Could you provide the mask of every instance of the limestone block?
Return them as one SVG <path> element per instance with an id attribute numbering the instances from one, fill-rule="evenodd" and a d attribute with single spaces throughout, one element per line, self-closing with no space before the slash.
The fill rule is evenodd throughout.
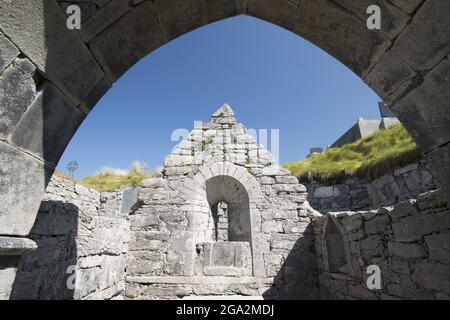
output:
<path id="1" fill-rule="evenodd" d="M 345 217 L 342 220 L 342 225 L 346 232 L 349 232 L 357 230 L 363 227 L 363 221 L 361 215 L 357 214 L 356 215 Z"/>
<path id="2" fill-rule="evenodd" d="M 93 108 L 112 86 L 112 84 L 108 78 L 107 77 L 103 77 L 97 84 L 89 94 L 86 98 L 80 106 L 79 104 L 79 108 L 83 113 L 84 115 L 88 115 Z"/>
<path id="3" fill-rule="evenodd" d="M 52 168 L 46 167 L 43 163 L 28 155 L 12 147 L 5 143 L 0 142 L 0 153 L 2 156 L 0 162 L 0 234 L 5 235 L 18 235 L 27 236 L 33 225 L 45 188 L 50 176 L 53 172 Z"/>
<path id="4" fill-rule="evenodd" d="M 339 184 L 341 185 L 334 185 L 333 188 L 333 195 L 336 197 L 346 195 L 349 193 L 349 186 L 344 184 Z"/>
<path id="5" fill-rule="evenodd" d="M 282 175 L 284 176 L 277 176 L 275 177 L 276 181 L 276 183 L 283 184 L 298 184 L 298 179 L 294 176 L 286 175 Z"/>
<path id="6" fill-rule="evenodd" d="M 421 191 L 425 190 L 429 190 L 433 188 L 433 179 L 431 175 L 428 171 L 424 170 L 416 170 L 403 174 L 403 178 L 409 190 L 413 193 L 421 192 Z"/>
<path id="7" fill-rule="evenodd" d="M 448 75 L 450 72 L 450 60 L 447 58 L 442 61 L 427 74 L 420 85 L 409 94 L 392 104 L 392 108 L 419 146 L 424 153 L 433 149 L 450 141 L 450 130 L 448 124 L 450 120 L 450 116 L 448 112 L 448 102 L 450 98 L 450 79 Z M 426 3 L 437 2 L 431 1 Z"/>
<path id="8" fill-rule="evenodd" d="M 409 172 L 420 169 L 419 168 L 419 164 L 418 163 L 414 163 L 405 166 L 401 168 L 395 169 L 394 171 L 394 175 L 397 176 L 402 175 L 408 172 Z"/>
<path id="9" fill-rule="evenodd" d="M 133 215 L 129 217 L 130 221 L 130 224 L 132 229 L 143 229 L 150 228 L 154 227 L 158 225 L 159 221 L 158 217 L 155 215 Z"/>
<path id="10" fill-rule="evenodd" d="M 376 300 L 377 298 L 376 294 L 372 291 L 361 285 L 349 285 L 348 288 L 349 295 L 356 298 L 360 299 L 369 300 Z"/>
<path id="11" fill-rule="evenodd" d="M 438 209 L 436 210 L 448 208 L 448 197 L 447 193 L 440 189 L 437 190 L 434 190 L 421 194 L 417 197 L 417 206 L 419 210 L 424 211 L 430 209 Z"/>
<path id="12" fill-rule="evenodd" d="M 123 223 L 123 219 L 115 217 L 94 217 L 92 221 L 94 231 L 91 235 L 87 235 L 87 239 L 92 240 L 86 242 L 80 243 L 78 250 L 80 255 L 105 254 L 114 255 L 118 255 L 127 250 L 127 245 L 129 237 L 129 225 Z M 116 236 L 119 234 L 123 236 L 120 237 Z"/>
<path id="13" fill-rule="evenodd" d="M 277 193 L 281 193 L 285 192 L 290 193 L 303 193 L 305 188 L 303 185 L 297 184 L 277 184 L 273 186 L 273 190 L 277 192 Z"/>
<path id="14" fill-rule="evenodd" d="M 295 17 L 298 13 L 300 2 L 300 0 L 289 1 L 281 0 L 283 1 L 275 0 L 262 1 L 256 0 L 249 0 L 247 6 L 247 14 L 275 24 L 288 30 L 292 30 L 294 26 L 295 21 Z"/>
<path id="15" fill-rule="evenodd" d="M 262 176 L 269 176 L 286 175 L 291 173 L 287 170 L 283 168 L 278 165 L 274 164 L 275 165 L 271 165 L 264 168 L 263 169 L 261 173 Z"/>
<path id="16" fill-rule="evenodd" d="M 230 17 L 234 16 L 236 11 L 235 10 L 236 5 L 234 1 L 226 0 L 207 0 L 206 3 L 206 8 L 207 22 L 209 23 L 213 22 Z"/>
<path id="17" fill-rule="evenodd" d="M 279 232 L 283 232 L 283 225 L 281 221 L 264 221 L 262 224 L 262 230 L 264 233 Z"/>
<path id="18" fill-rule="evenodd" d="M 86 43 L 90 42 L 93 38 L 104 30 L 123 15 L 127 12 L 132 9 L 129 0 L 116 0 L 110 2 L 99 10 L 96 11 L 94 19 L 82 23 L 81 34 L 83 39 Z"/>
<path id="19" fill-rule="evenodd" d="M 450 3 L 445 0 L 429 0 L 424 3 L 416 13 L 413 20 L 396 40 L 392 49 L 399 52 L 405 62 L 413 68 L 420 71 L 429 70 L 448 54 L 450 46 L 450 36 L 447 31 L 450 27 L 450 23 L 446 13 L 450 11 Z"/>
<path id="20" fill-rule="evenodd" d="M 422 4 L 424 0 L 391 0 L 391 2 L 405 12 L 409 14 L 411 14 L 415 12 L 418 7 Z"/>
<path id="21" fill-rule="evenodd" d="M 8 139 L 11 144 L 19 147 L 52 164 L 56 164 L 58 161 L 70 140 L 84 119 L 83 114 L 70 103 L 60 91 L 49 82 L 45 82 L 40 88 L 33 102 L 20 120 Z"/>
<path id="22" fill-rule="evenodd" d="M 193 158 L 190 156 L 185 156 L 173 154 L 166 156 L 165 160 L 164 161 L 164 165 L 165 167 L 178 166 L 188 166 L 193 164 Z"/>
<path id="23" fill-rule="evenodd" d="M 175 38 L 201 26 L 204 24 L 204 15 L 202 5 L 201 3 L 195 0 L 175 0 L 171 1 L 159 0 L 155 0 L 157 13 L 161 23 L 161 27 L 165 42 L 175 39 Z M 177 16 L 177 20 L 173 18 Z"/>
<path id="24" fill-rule="evenodd" d="M 9 64 L 19 55 L 19 52 L 17 48 L 0 32 L 0 74 L 4 71 Z"/>
<path id="25" fill-rule="evenodd" d="M 164 272 L 165 274 L 174 275 L 183 275 L 184 271 L 184 263 L 183 258 L 184 260 L 183 253 L 168 252 L 166 259 L 166 263 L 164 265 Z"/>
<path id="26" fill-rule="evenodd" d="M 28 59 L 16 59 L 0 76 L 0 139 L 5 140 L 8 135 L 14 128 L 14 127 L 33 100 L 36 90 L 33 78 L 36 68 Z"/>
<path id="27" fill-rule="evenodd" d="M 182 222 L 186 222 L 186 218 L 185 215 L 180 212 L 165 212 L 160 214 L 159 219 L 164 222 L 168 224 L 181 224 Z"/>
<path id="28" fill-rule="evenodd" d="M 369 16 L 366 11 L 370 5 L 377 5 L 380 7 L 382 14 L 381 32 L 385 33 L 390 39 L 395 38 L 405 27 L 409 21 L 409 16 L 400 10 L 396 7 L 392 5 L 387 1 L 383 0 L 363 0 L 359 1 L 345 0 L 336 0 L 336 2 L 350 10 L 362 19 L 366 21 Z"/>
<path id="29" fill-rule="evenodd" d="M 265 176 L 261 177 L 261 181 L 260 179 L 261 184 L 266 185 L 271 185 L 275 184 L 275 179 L 271 177 Z"/>
<path id="30" fill-rule="evenodd" d="M 425 235 L 444 230 L 450 228 L 450 217 L 447 212 L 443 213 L 440 213 L 424 215 L 415 215 L 406 217 L 401 220 L 397 222 L 392 223 L 392 227 L 395 237 L 396 241 L 414 241 L 419 240 Z"/>
<path id="31" fill-rule="evenodd" d="M 390 41 L 384 37 L 381 32 L 374 32 L 368 29 L 365 21 L 332 1 L 324 0 L 309 0 L 301 2 L 299 14 L 297 17 L 294 32 L 315 44 L 336 58 L 347 66 L 358 75 L 362 75 L 369 70 L 374 63 L 385 51 L 390 46 Z M 326 30 L 326 32 L 317 32 L 317 30 Z"/>
<path id="32" fill-rule="evenodd" d="M 127 275 L 158 275 L 162 274 L 163 263 L 162 256 L 160 253 L 142 251 L 138 251 L 132 253 L 127 256 Z"/>
<path id="33" fill-rule="evenodd" d="M 435 235 L 425 236 L 425 241 L 427 245 L 429 251 L 429 255 L 431 260 L 442 264 L 450 264 L 450 234 L 433 234 Z"/>
<path id="34" fill-rule="evenodd" d="M 151 179 L 144 180 L 142 186 L 145 188 L 166 188 L 168 185 L 168 181 L 162 178 L 153 178 Z"/>
<path id="35" fill-rule="evenodd" d="M 434 263 L 424 262 L 418 264 L 415 269 L 412 275 L 412 279 L 421 287 L 423 288 L 435 290 L 441 292 L 445 294 L 450 294 L 450 280 L 448 275 L 450 274 L 450 266 Z"/>
<path id="36" fill-rule="evenodd" d="M 332 185 L 331 187 L 320 187 L 316 188 L 314 192 L 314 196 L 318 198 L 325 198 L 333 196 L 334 193 Z"/>
<path id="37" fill-rule="evenodd" d="M 388 249 L 390 254 L 396 256 L 407 259 L 412 259 L 423 258 L 427 256 L 427 254 L 422 246 L 418 244 L 412 243 L 390 242 L 388 245 Z"/>
<path id="38" fill-rule="evenodd" d="M 1 2 L 0 7 L 0 28 L 17 47 L 37 66 L 40 71 L 68 97 L 75 106 L 83 102 L 95 86 L 104 76 L 102 71 L 85 45 L 77 35 L 66 28 L 66 17 L 56 1 L 36 1 L 19 0 L 13 1 Z"/>
<path id="39" fill-rule="evenodd" d="M 91 41 L 90 46 L 92 52 L 107 74 L 108 78 L 113 82 L 117 79 L 139 60 L 160 46 L 164 43 L 160 31 L 156 11 L 155 13 L 153 1 L 147 1 L 126 14 Z"/>
<path id="40" fill-rule="evenodd" d="M 8 237 L 0 236 L 0 256 L 20 256 L 28 252 L 34 251 L 37 247 L 36 243 L 30 239 L 24 238 Z"/>
<path id="41" fill-rule="evenodd" d="M 380 214 L 382 215 L 378 215 L 372 219 L 364 223 L 364 228 L 367 234 L 374 234 L 382 232 L 385 230 L 389 222 L 389 216 L 386 214 Z"/>
<path id="42" fill-rule="evenodd" d="M 0 300 L 7 300 L 10 298 L 11 290 L 12 290 L 17 271 L 17 267 L 19 263 L 17 258 L 4 257 L 0 257 Z"/>
<path id="43" fill-rule="evenodd" d="M 365 256 L 373 256 L 380 255 L 383 251 L 383 244 L 381 240 L 380 236 L 376 235 L 372 236 L 370 236 L 365 239 L 361 241 L 360 248 L 361 246 L 362 254 Z"/>

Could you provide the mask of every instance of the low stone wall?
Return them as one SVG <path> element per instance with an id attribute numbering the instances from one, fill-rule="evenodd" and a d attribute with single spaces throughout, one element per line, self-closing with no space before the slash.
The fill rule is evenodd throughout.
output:
<path id="1" fill-rule="evenodd" d="M 47 192 L 41 204 L 38 215 L 30 236 L 38 245 L 38 249 L 22 258 L 12 291 L 11 299 L 108 299 L 121 298 L 124 292 L 125 276 L 125 257 L 128 250 L 129 232 L 129 224 L 126 216 L 120 215 L 118 210 L 120 202 L 117 197 L 121 192 L 100 193 L 54 175 L 47 188 Z"/>
<path id="2" fill-rule="evenodd" d="M 308 200 L 311 206 L 316 210 L 323 213 L 330 212 L 346 211 L 367 210 L 380 207 L 393 205 L 409 199 L 414 199 L 420 194 L 437 188 L 437 184 L 434 180 L 425 162 L 419 162 L 395 170 L 392 174 L 388 174 L 372 181 L 356 179 L 348 179 L 338 184 L 330 185 L 319 183 L 304 183 L 308 191 Z"/>
<path id="3" fill-rule="evenodd" d="M 221 296 L 231 296 L 238 295 L 263 297 L 267 299 L 318 299 L 318 292 L 312 228 L 309 227 L 314 211 L 304 203 L 306 196 L 303 188 L 297 193 L 288 191 L 287 186 L 295 187 L 297 182 L 293 177 L 291 185 L 275 184 L 271 187 L 285 186 L 277 192 L 268 185 L 265 191 L 277 193 L 270 202 L 267 197 L 257 205 L 261 211 L 261 223 L 259 227 L 263 234 L 257 240 L 263 254 L 261 265 L 255 266 L 262 270 L 262 275 L 256 276 L 252 275 L 248 260 L 250 252 L 249 242 L 195 242 L 189 230 L 193 230 L 197 233 L 206 233 L 201 229 L 209 224 L 210 214 L 201 215 L 207 219 L 200 220 L 195 214 L 195 206 L 185 204 L 180 192 L 173 188 L 178 180 L 152 179 L 145 182 L 139 195 L 141 207 L 130 216 L 131 235 L 127 265 L 126 299 L 174 299 L 192 296 L 216 295 Z M 235 254 L 234 265 L 224 263 L 222 254 L 219 265 L 228 265 L 223 267 L 218 267 L 209 256 L 213 247 L 222 247 L 225 257 Z M 194 254 L 194 258 L 189 260 L 190 254 Z"/>
<path id="4" fill-rule="evenodd" d="M 439 191 L 431 191 L 421 195 L 415 200 L 410 200 L 394 206 L 372 211 L 335 213 L 314 218 L 313 226 L 316 239 L 315 246 L 318 257 L 320 290 L 323 299 L 450 299 L 450 209 L 446 201 Z M 368 266 L 376 266 L 380 268 L 380 289 L 368 290 L 367 278 L 375 273 Z"/>

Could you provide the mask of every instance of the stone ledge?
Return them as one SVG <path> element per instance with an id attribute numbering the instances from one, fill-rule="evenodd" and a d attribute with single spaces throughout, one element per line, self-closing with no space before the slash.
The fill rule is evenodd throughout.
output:
<path id="1" fill-rule="evenodd" d="M 0 236 L 0 256 L 18 256 L 33 251 L 37 248 L 37 243 L 32 240 L 25 238 L 10 237 Z"/>
<path id="2" fill-rule="evenodd" d="M 221 284 L 272 284 L 274 279 L 262 279 L 254 277 L 239 277 L 201 276 L 154 276 L 128 276 L 126 278 L 126 282 L 130 282 L 144 284 L 199 284 L 203 285 L 214 284 L 214 285 Z"/>

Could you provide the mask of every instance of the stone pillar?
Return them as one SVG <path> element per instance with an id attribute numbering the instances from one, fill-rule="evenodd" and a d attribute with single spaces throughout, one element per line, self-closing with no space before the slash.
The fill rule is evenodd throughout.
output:
<path id="1" fill-rule="evenodd" d="M 218 210 L 217 231 L 217 236 L 216 241 L 229 241 L 229 236 L 228 238 L 229 233 L 228 228 L 229 228 L 228 217 L 228 207 L 226 202 L 223 201 L 218 203 Z"/>
<path id="2" fill-rule="evenodd" d="M 0 300 L 8 300 L 10 297 L 21 256 L 36 249 L 37 247 L 36 243 L 30 239 L 13 237 L 0 236 Z"/>

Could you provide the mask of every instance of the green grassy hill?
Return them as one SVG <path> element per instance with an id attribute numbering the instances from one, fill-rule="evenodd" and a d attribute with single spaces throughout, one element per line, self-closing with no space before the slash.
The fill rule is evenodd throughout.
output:
<path id="1" fill-rule="evenodd" d="M 87 187 L 100 191 L 113 191 L 124 187 L 140 185 L 145 179 L 153 178 L 159 173 L 159 169 L 155 169 L 152 173 L 146 174 L 142 172 L 140 164 L 136 161 L 130 171 L 118 172 L 124 170 L 104 170 L 94 175 L 86 177 L 81 180 L 74 179 L 70 177 L 58 170 L 54 171 L 56 175 Z"/>
<path id="2" fill-rule="evenodd" d="M 314 181 L 330 183 L 337 182 L 344 179 L 357 177 L 360 178 L 375 179 L 399 167 L 418 161 L 422 157 L 414 141 L 402 125 L 398 124 L 386 130 L 379 131 L 372 135 L 347 145 L 337 148 L 331 148 L 320 154 L 315 155 L 300 161 L 286 164 L 283 166 L 288 169 L 303 182 Z"/>
<path id="3" fill-rule="evenodd" d="M 84 178 L 80 183 L 85 186 L 93 188 L 99 191 L 111 191 L 119 189 L 123 187 L 130 186 L 136 186 L 142 183 L 146 179 L 150 178 L 152 176 L 145 175 L 139 172 L 131 172 L 126 175 L 119 175 L 111 173 L 102 173 Z"/>

